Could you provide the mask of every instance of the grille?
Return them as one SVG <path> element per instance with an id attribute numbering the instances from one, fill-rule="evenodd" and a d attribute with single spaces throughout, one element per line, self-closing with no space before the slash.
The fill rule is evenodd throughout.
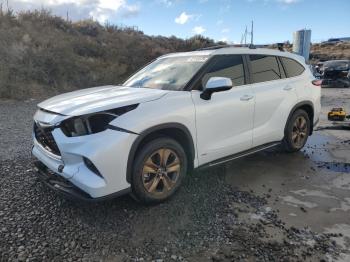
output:
<path id="1" fill-rule="evenodd" d="M 34 132 L 36 140 L 47 150 L 52 153 L 59 156 L 61 155 L 58 147 L 56 143 L 52 134 L 52 128 L 50 127 L 42 127 L 40 126 L 36 123 L 34 123 Z"/>
<path id="2" fill-rule="evenodd" d="M 330 85 L 332 81 L 328 79 L 323 79 L 322 82 L 323 85 Z"/>

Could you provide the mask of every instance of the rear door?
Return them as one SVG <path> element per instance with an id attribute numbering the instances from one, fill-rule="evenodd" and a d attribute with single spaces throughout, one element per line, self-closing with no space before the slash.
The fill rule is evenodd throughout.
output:
<path id="1" fill-rule="evenodd" d="M 246 85 L 245 69 L 242 55 L 221 55 L 213 58 L 210 62 L 209 66 L 198 79 L 196 87 L 191 92 L 196 111 L 197 144 L 199 164 L 201 165 L 250 148 L 252 144 L 253 113 L 254 109 L 254 97 L 251 86 Z M 210 77 L 227 77 L 231 79 L 233 83 L 233 88 L 227 91 L 219 92 L 213 94 L 210 100 L 204 100 L 199 97 L 203 88 Z"/>
<path id="2" fill-rule="evenodd" d="M 272 142 L 283 140 L 285 123 L 291 109 L 296 104 L 297 98 L 295 86 L 291 84 L 285 73 L 284 69 L 279 58 L 275 56 L 265 55 L 249 55 L 248 57 L 249 63 L 251 86 L 255 95 L 255 108 L 253 128 L 253 147 Z"/>

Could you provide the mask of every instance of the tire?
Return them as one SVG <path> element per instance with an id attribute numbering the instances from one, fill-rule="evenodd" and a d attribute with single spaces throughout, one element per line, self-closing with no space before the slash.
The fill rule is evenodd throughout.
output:
<path id="1" fill-rule="evenodd" d="M 187 162 L 187 156 L 183 148 L 176 140 L 166 137 L 159 137 L 145 144 L 138 152 L 135 159 L 132 177 L 132 193 L 140 202 L 147 203 L 160 203 L 170 198 L 179 188 L 187 172 L 188 163 Z"/>
<path id="2" fill-rule="evenodd" d="M 303 148 L 308 138 L 310 131 L 311 126 L 309 117 L 306 111 L 302 110 L 303 109 L 299 109 L 294 112 L 292 116 L 289 120 L 286 126 L 285 131 L 285 135 L 283 141 L 285 151 L 290 152 L 297 152 Z"/>

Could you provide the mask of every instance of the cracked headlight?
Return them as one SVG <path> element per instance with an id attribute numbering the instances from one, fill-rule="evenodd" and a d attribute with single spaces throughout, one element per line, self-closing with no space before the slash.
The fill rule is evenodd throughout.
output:
<path id="1" fill-rule="evenodd" d="M 71 137 L 81 136 L 93 134 L 103 131 L 107 129 L 110 122 L 121 115 L 126 113 L 136 108 L 139 104 L 134 104 L 136 105 L 131 105 L 122 107 L 115 109 L 99 112 L 84 115 L 70 118 L 63 121 L 60 125 L 61 129 L 66 136 Z"/>

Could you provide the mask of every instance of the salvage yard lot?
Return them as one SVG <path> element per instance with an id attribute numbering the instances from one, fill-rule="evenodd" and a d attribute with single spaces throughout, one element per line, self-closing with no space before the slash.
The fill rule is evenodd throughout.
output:
<path id="1" fill-rule="evenodd" d="M 295 154 L 284 154 L 277 148 L 240 159 L 214 169 L 198 170 L 188 176 L 183 186 L 171 200 L 157 206 L 143 206 L 127 196 L 106 202 L 93 204 L 77 203 L 66 200 L 56 195 L 37 180 L 30 158 L 32 117 L 37 101 L 16 102 L 7 100 L 0 100 L 0 261 L 12 260 L 33 261 L 49 260 L 118 261 L 177 261 L 225 261 L 240 260 L 255 261 L 331 260 L 350 261 L 350 233 L 350 131 L 330 129 L 331 123 L 326 120 L 326 113 L 331 107 L 345 106 L 349 112 L 350 89 L 324 89 L 322 99 L 323 113 L 319 126 L 303 151 Z"/>

